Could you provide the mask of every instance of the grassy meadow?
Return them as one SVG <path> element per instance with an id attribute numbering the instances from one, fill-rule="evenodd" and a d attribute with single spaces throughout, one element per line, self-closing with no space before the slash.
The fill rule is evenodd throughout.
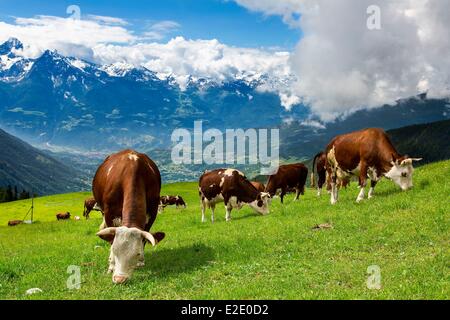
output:
<path id="1" fill-rule="evenodd" d="M 91 212 L 91 219 L 86 221 L 82 216 L 83 201 L 91 193 L 75 193 L 35 198 L 35 224 L 7 227 L 7 220 L 22 219 L 30 205 L 30 200 L 0 204 L 0 299 L 450 299 L 450 160 L 419 167 L 414 174 L 414 189 L 403 193 L 390 181 L 384 180 L 378 184 L 374 198 L 357 204 L 355 200 L 358 192 L 355 181 L 340 193 L 339 204 L 331 206 L 326 192 L 318 199 L 315 190 L 308 189 L 300 201 L 294 202 L 293 195 L 286 196 L 284 206 L 277 197 L 272 202 L 270 215 L 264 216 L 257 215 L 247 205 L 240 211 L 232 210 L 232 222 L 224 222 L 225 210 L 222 204 L 216 208 L 216 223 L 202 223 L 196 182 L 164 185 L 161 194 L 181 194 L 189 206 L 185 209 L 167 208 L 157 219 L 151 231 L 164 231 L 167 237 L 154 248 L 147 246 L 145 252 L 146 266 L 136 270 L 131 281 L 123 285 L 114 285 L 106 272 L 110 245 L 95 235 L 101 222 L 101 213 Z M 67 269 L 71 264 L 81 267 L 81 289 L 68 289 L 66 284 L 69 276 Z M 379 266 L 381 273 L 381 289 L 368 289 L 366 283 L 369 276 L 367 269 L 373 265 Z M 68 221 L 56 221 L 55 213 L 70 211 L 73 218 Z M 314 225 L 330 222 L 332 229 L 313 230 Z M 25 295 L 26 289 L 38 287 L 44 291 L 33 295 Z M 81 221 L 73 220 L 74 215 L 80 215 Z"/>

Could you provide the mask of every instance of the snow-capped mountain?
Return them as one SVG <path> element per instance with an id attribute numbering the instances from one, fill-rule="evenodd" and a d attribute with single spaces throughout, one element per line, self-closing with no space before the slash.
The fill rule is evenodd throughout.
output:
<path id="1" fill-rule="evenodd" d="M 21 80 L 27 73 L 31 68 L 33 64 L 33 60 L 24 58 L 16 53 L 24 48 L 22 44 L 18 39 L 12 38 L 0 45 L 0 79 L 5 82 L 16 81 Z"/>
<path id="2" fill-rule="evenodd" d="M 136 68 L 126 63 L 120 62 L 108 65 L 99 65 L 76 58 L 64 56 L 55 51 L 47 50 L 37 59 L 28 59 L 19 55 L 23 46 L 18 39 L 11 39 L 0 46 L 0 126 L 32 143 L 96 150 L 112 150 L 124 147 L 147 148 L 166 146 L 174 129 L 179 127 L 191 129 L 195 120 L 203 120 L 205 127 L 223 128 L 275 127 L 287 116 L 301 118 L 307 111 L 303 108 L 296 108 L 294 112 L 287 112 L 281 105 L 277 93 L 261 90 L 263 84 L 271 85 L 267 75 L 247 75 L 219 83 L 212 80 L 190 76 L 184 81 L 185 85 L 181 87 L 172 74 L 164 78 L 143 67 Z"/>

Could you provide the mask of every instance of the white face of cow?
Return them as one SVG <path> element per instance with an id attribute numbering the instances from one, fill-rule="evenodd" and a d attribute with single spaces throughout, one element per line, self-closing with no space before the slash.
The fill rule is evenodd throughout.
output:
<path id="1" fill-rule="evenodd" d="M 256 200 L 250 203 L 249 204 L 254 210 L 263 215 L 265 215 L 269 213 L 269 206 L 271 199 L 269 193 L 264 192 L 260 192 L 262 193 L 259 193 Z"/>
<path id="2" fill-rule="evenodd" d="M 112 279 L 114 283 L 119 284 L 123 283 L 130 278 L 137 265 L 138 261 L 142 261 L 144 258 L 144 245 L 143 241 L 144 239 L 152 243 L 152 245 L 156 245 L 156 241 L 153 236 L 149 233 L 136 228 L 129 228 L 124 226 L 118 227 L 107 228 L 98 232 L 97 235 L 101 237 L 114 236 L 114 239 L 111 247 L 110 262 L 110 270 L 113 269 L 113 274 Z"/>
<path id="3" fill-rule="evenodd" d="M 391 162 L 392 168 L 387 172 L 385 176 L 390 179 L 396 184 L 404 191 L 409 189 L 413 187 L 412 177 L 414 170 L 412 163 L 414 161 L 418 161 L 422 158 L 417 159 L 413 158 L 407 158 L 399 163 L 395 162 Z"/>

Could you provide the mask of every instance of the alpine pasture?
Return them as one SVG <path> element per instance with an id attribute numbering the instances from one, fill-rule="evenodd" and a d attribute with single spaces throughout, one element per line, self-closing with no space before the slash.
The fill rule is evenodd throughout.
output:
<path id="1" fill-rule="evenodd" d="M 293 202 L 294 195 L 288 195 L 283 206 L 278 198 L 273 199 L 269 216 L 260 216 L 246 206 L 240 211 L 233 210 L 231 222 L 225 222 L 225 210 L 222 205 L 217 205 L 214 225 L 208 220 L 202 224 L 197 182 L 163 185 L 161 194 L 182 195 L 187 203 L 187 209 L 166 208 L 153 225 L 152 231 L 164 231 L 167 237 L 153 249 L 149 244 L 145 249 L 146 266 L 135 271 L 132 279 L 124 285 L 114 285 L 106 271 L 108 266 L 109 244 L 95 235 L 102 220 L 99 212 L 92 211 L 91 219 L 86 221 L 82 216 L 84 199 L 92 194 L 85 192 L 49 196 L 35 199 L 34 224 L 8 227 L 7 222 L 12 219 L 22 219 L 30 205 L 30 200 L 0 204 L 0 299 L 448 299 L 450 295 L 450 215 L 450 160 L 419 167 L 414 174 L 414 188 L 404 193 L 390 181 L 384 179 L 377 186 L 374 198 L 357 204 L 355 200 L 358 192 L 355 182 L 341 192 L 338 204 L 331 207 L 329 195 L 325 192 L 318 199 L 315 190 L 308 188 L 299 201 Z M 367 288 L 368 266 L 379 266 L 381 273 L 381 289 Z M 81 284 L 79 289 L 67 288 L 68 269 L 70 265 L 80 266 Z M 71 212 L 71 220 L 56 222 L 56 212 Z M 328 223 L 334 226 L 329 229 L 313 230 L 314 225 Z M 40 288 L 43 292 L 30 295 L 24 294 L 29 288 Z M 78 222 L 72 218 L 77 215 L 82 218 Z"/>

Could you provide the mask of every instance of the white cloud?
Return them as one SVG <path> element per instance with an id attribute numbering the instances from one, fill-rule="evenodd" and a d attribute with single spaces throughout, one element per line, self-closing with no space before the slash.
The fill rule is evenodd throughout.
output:
<path id="1" fill-rule="evenodd" d="M 117 61 L 125 61 L 136 66 L 143 66 L 157 73 L 160 78 L 164 78 L 170 75 L 174 77 L 183 89 L 189 76 L 209 78 L 218 81 L 222 81 L 232 78 L 244 78 L 251 81 L 252 77 L 268 74 L 276 78 L 284 78 L 288 76 L 290 71 L 287 65 L 289 54 L 285 52 L 268 52 L 257 49 L 240 48 L 228 46 L 216 40 L 187 40 L 182 37 L 176 37 L 165 43 L 141 43 L 133 45 L 124 46 L 108 44 L 100 44 L 93 48 L 95 60 L 103 64 L 108 64 Z"/>
<path id="2" fill-rule="evenodd" d="M 150 27 L 148 31 L 144 32 L 141 38 L 145 40 L 160 40 L 164 39 L 167 35 L 176 31 L 181 27 L 178 23 L 174 21 L 166 20 L 167 21 L 162 21 L 155 23 Z"/>
<path id="3" fill-rule="evenodd" d="M 432 97 L 450 96 L 450 5 L 448 1 L 402 0 L 395 1 L 383 0 L 342 0 L 338 1 L 322 0 L 281 0 L 277 1 L 261 0 L 235 0 L 240 4 L 252 10 L 261 11 L 268 15 L 281 15 L 286 22 L 293 26 L 299 26 L 304 34 L 291 56 L 290 65 L 299 80 L 292 88 L 293 94 L 302 97 L 302 101 L 310 105 L 313 112 L 323 120 L 333 120 L 336 116 L 364 108 L 376 107 L 384 103 L 393 103 L 397 98 L 407 97 L 428 90 L 428 95 Z M 381 10 L 381 30 L 370 30 L 366 27 L 367 13 L 367 6 L 377 4 Z M 300 15 L 301 19 L 294 19 Z"/>
<path id="4" fill-rule="evenodd" d="M 63 54 L 88 59 L 92 58 L 92 48 L 96 45 L 102 43 L 129 43 L 138 39 L 129 30 L 119 25 L 120 19 L 108 17 L 91 16 L 81 19 L 64 18 L 52 16 L 37 16 L 32 18 L 15 18 L 14 23 L 7 23 L 0 20 L 0 42 L 4 42 L 11 37 L 16 37 L 26 44 L 23 55 L 30 57 L 37 57 L 46 49 L 57 50 Z"/>

